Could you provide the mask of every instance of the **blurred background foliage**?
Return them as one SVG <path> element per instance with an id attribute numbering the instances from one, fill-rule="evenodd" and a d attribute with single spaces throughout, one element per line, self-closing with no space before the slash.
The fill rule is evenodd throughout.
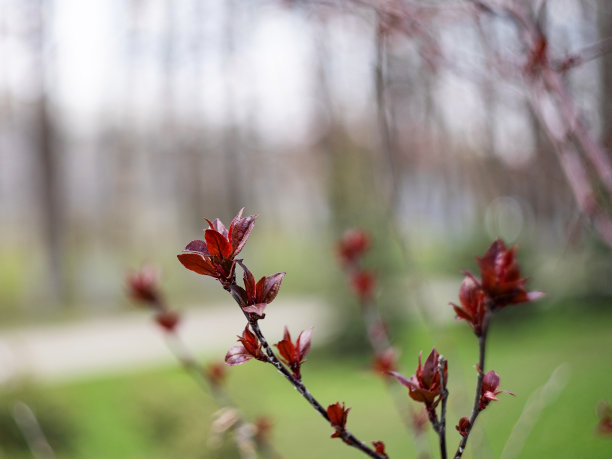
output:
<path id="1" fill-rule="evenodd" d="M 213 283 L 186 272 L 174 258 L 188 241 L 201 237 L 205 217 L 229 221 L 241 207 L 260 216 L 243 254 L 255 276 L 287 271 L 280 297 L 323 298 L 336 317 L 328 347 L 315 350 L 309 360 L 314 386 L 331 402 L 342 396 L 363 404 L 350 418 L 383 419 L 377 397 L 387 397 L 373 375 L 365 377 L 370 358 L 356 304 L 337 262 L 334 243 L 348 227 L 362 227 L 372 235 L 373 247 L 364 264 L 377 273 L 378 302 L 411 374 L 419 350 L 454 345 L 466 374 L 475 359 L 469 330 L 454 326 L 448 302 L 456 300 L 462 269 L 476 270 L 475 259 L 497 235 L 520 246 L 519 261 L 533 288 L 547 292 L 545 301 L 504 312 L 492 335 L 504 387 L 521 394 L 521 399 L 501 401 L 487 417 L 486 435 L 496 458 L 526 399 L 561 362 L 568 361 L 575 372 L 554 408 L 544 414 L 531 436 L 524 457 L 579 457 L 594 434 L 596 402 L 610 396 L 611 365 L 595 356 L 609 347 L 612 261 L 609 249 L 579 210 L 556 155 L 516 81 L 500 79 L 486 66 L 484 40 L 519 57 L 514 33 L 502 19 L 483 26 L 443 8 L 427 34 L 435 48 L 424 46 L 411 33 L 390 35 L 381 48 L 374 9 L 357 3 L 340 8 L 324 2 L 149 0 L 72 2 L 68 0 L 0 1 L 0 328 L 6 329 L 77 321 L 95 316 L 120 317 L 134 307 L 125 298 L 124 273 L 144 261 L 160 264 L 168 299 L 179 309 L 230 301 Z M 4 371 L 0 411 L 0 446 L 5 457 L 27 455 L 26 444 L 19 442 L 10 406 L 21 399 L 35 412 L 58 457 L 234 457 L 232 441 L 207 454 L 212 404 L 181 374 L 166 368 L 132 375 L 104 375 L 98 380 L 46 385 L 20 384 Z M 295 445 L 309 445 L 313 457 L 354 457 L 336 442 L 327 441 L 328 431 L 279 380 L 252 364 L 236 370 L 230 386 L 250 414 L 265 406 L 276 421 L 278 448 L 285 457 L 300 457 Z M 551 51 L 562 57 L 612 34 L 612 9 L 606 0 L 565 0 L 532 4 L 549 37 Z M 609 149 L 612 120 L 610 114 L 612 58 L 604 55 L 563 75 L 593 134 Z M 414 448 L 392 419 L 381 420 L 391 452 Z M 571 451 L 554 429 L 568 420 L 581 426 Z M 590 444 L 588 457 L 604 457 L 611 447 L 600 438 Z M 299 419 L 292 431 L 285 419 Z"/>

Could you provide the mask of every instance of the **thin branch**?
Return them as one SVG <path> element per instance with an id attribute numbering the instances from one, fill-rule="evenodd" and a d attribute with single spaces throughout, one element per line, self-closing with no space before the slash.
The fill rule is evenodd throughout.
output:
<path id="1" fill-rule="evenodd" d="M 439 438 L 441 457 L 441 459 L 447 459 L 447 452 L 445 431 L 446 425 L 446 406 L 448 397 L 447 382 L 445 374 L 446 361 L 443 356 L 439 356 L 438 361 L 438 370 L 440 377 L 440 389 L 442 394 L 440 418 L 437 431 Z"/>
<path id="2" fill-rule="evenodd" d="M 286 368 L 278 358 L 272 349 L 260 328 L 257 319 L 252 319 L 249 313 L 244 312 L 243 307 L 246 307 L 241 297 L 237 292 L 237 286 L 234 282 L 225 289 L 229 291 L 247 319 L 253 332 L 257 337 L 263 348 L 267 357 L 267 361 L 275 367 L 293 386 L 312 407 L 334 428 L 335 427 L 330 420 L 327 411 L 309 391 L 302 381 L 295 378 L 290 370 Z M 387 457 L 378 453 L 369 447 L 346 429 L 342 429 L 337 432 L 345 443 L 361 451 L 372 458 L 383 459 Z"/>
<path id="3" fill-rule="evenodd" d="M 469 421 L 469 425 L 466 430 L 466 434 L 462 436 L 460 443 L 453 459 L 458 459 L 462 457 L 469 437 L 477 417 L 481 411 L 479 407 L 484 376 L 486 344 L 489 318 L 489 311 L 484 320 L 483 330 L 484 330 L 482 335 L 478 337 L 479 351 L 478 375 L 472 412 Z"/>

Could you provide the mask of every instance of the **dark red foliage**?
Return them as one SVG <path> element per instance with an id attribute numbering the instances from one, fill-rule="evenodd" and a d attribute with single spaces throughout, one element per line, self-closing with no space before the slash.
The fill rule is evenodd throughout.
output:
<path id="1" fill-rule="evenodd" d="M 463 417 L 459 419 L 458 425 L 455 426 L 456 430 L 460 433 L 460 435 L 464 436 L 468 435 L 469 430 L 471 425 L 469 420 L 467 417 Z"/>
<path id="2" fill-rule="evenodd" d="M 372 367 L 375 372 L 385 377 L 389 377 L 390 373 L 397 369 L 397 359 L 398 357 L 396 352 L 393 348 L 389 348 L 375 355 Z"/>
<path id="3" fill-rule="evenodd" d="M 244 246 L 254 225 L 256 214 L 242 218 L 242 208 L 227 229 L 218 218 L 213 221 L 207 220 L 209 227 L 204 234 L 204 240 L 194 240 L 187 245 L 182 253 L 177 256 L 179 260 L 186 268 L 199 274 L 213 277 L 225 282 L 231 281 L 235 268 L 234 259 Z"/>
<path id="4" fill-rule="evenodd" d="M 360 300 L 364 301 L 372 299 L 376 284 L 374 275 L 370 272 L 365 270 L 360 270 L 351 275 L 351 285 L 353 289 L 360 299 Z"/>
<path id="5" fill-rule="evenodd" d="M 499 309 L 511 304 L 523 303 L 537 299 L 544 295 L 540 292 L 527 292 L 525 289 L 526 278 L 521 278 L 519 267 L 515 259 L 516 245 L 507 250 L 505 243 L 500 239 L 496 239 L 489 248 L 482 258 L 476 258 L 478 264 L 481 272 L 481 287 L 490 301 L 490 308 L 493 310 Z"/>
<path id="6" fill-rule="evenodd" d="M 238 341 L 242 344 L 231 347 L 226 354 L 225 359 L 226 364 L 231 366 L 238 365 L 245 363 L 253 358 L 262 361 L 267 361 L 267 357 L 262 350 L 262 346 L 257 337 L 254 333 L 250 331 L 248 325 L 244 329 L 242 336 L 238 336 Z"/>
<path id="7" fill-rule="evenodd" d="M 426 360 L 424 367 L 421 363 L 422 351 L 419 355 L 418 364 L 416 374 L 407 379 L 402 375 L 395 372 L 390 373 L 397 378 L 399 382 L 408 388 L 410 397 L 416 401 L 424 403 L 428 408 L 435 407 L 438 403 L 442 395 L 442 391 L 440 379 L 440 373 L 438 370 L 438 362 L 439 354 L 434 347 Z M 447 380 L 447 364 L 445 360 L 444 367 L 444 379 Z"/>
<path id="8" fill-rule="evenodd" d="M 159 289 L 160 279 L 160 273 L 158 268 L 151 266 L 143 266 L 142 268 L 129 274 L 127 277 L 126 282 L 128 288 L 128 292 L 131 298 L 137 302 L 152 306 L 158 306 L 161 302 L 161 293 Z"/>
<path id="9" fill-rule="evenodd" d="M 483 332 L 483 326 L 486 310 L 486 301 L 485 293 L 475 279 L 471 276 L 466 276 L 461 285 L 459 295 L 461 306 L 451 303 L 457 315 L 457 319 L 466 320 L 472 327 L 477 336 L 481 336 Z"/>
<path id="10" fill-rule="evenodd" d="M 298 337 L 295 344 L 291 341 L 291 337 L 287 327 L 285 327 L 283 340 L 279 341 L 276 345 L 283 361 L 291 370 L 296 379 L 301 380 L 301 366 L 305 359 L 306 354 L 309 352 L 311 345 L 311 336 L 312 328 L 301 332 Z"/>
<path id="11" fill-rule="evenodd" d="M 327 407 L 327 414 L 330 421 L 332 425 L 336 430 L 331 436 L 331 438 L 336 438 L 341 437 L 342 433 L 345 431 L 348 414 L 351 408 L 346 409 L 344 401 L 341 406 L 339 402 L 338 402 L 334 404 Z"/>
<path id="12" fill-rule="evenodd" d="M 155 315 L 155 319 L 159 326 L 165 331 L 170 333 L 175 331 L 180 319 L 178 314 L 172 311 L 168 310 L 162 310 Z"/>
<path id="13" fill-rule="evenodd" d="M 479 404 L 479 410 L 485 409 L 491 401 L 497 401 L 497 395 L 504 392 L 514 395 L 514 394 L 506 390 L 499 390 L 498 388 L 500 379 L 498 374 L 492 370 L 484 375 L 481 390 L 481 394 Z"/>
<path id="14" fill-rule="evenodd" d="M 244 294 L 244 301 L 247 306 L 243 307 L 243 311 L 253 314 L 259 318 L 265 317 L 264 313 L 265 307 L 275 299 L 279 291 L 283 279 L 286 273 L 277 273 L 270 276 L 264 276 L 256 283 L 253 275 L 244 264 L 240 263 L 244 271 L 244 276 L 243 278 L 245 287 L 244 291 L 240 290 L 241 294 Z"/>
<path id="15" fill-rule="evenodd" d="M 388 457 L 385 450 L 385 446 L 384 442 L 380 441 L 373 441 L 372 443 L 375 449 L 375 452 L 383 456 L 384 457 Z"/>
<path id="16" fill-rule="evenodd" d="M 525 291 L 526 278 L 521 278 L 519 267 L 515 258 L 516 246 L 507 249 L 505 243 L 500 239 L 495 239 L 482 258 L 476 257 L 481 273 L 481 282 L 470 273 L 466 273 L 459 292 L 460 305 L 451 303 L 459 320 L 465 320 L 471 325 L 476 335 L 481 336 L 485 334 L 488 325 L 487 314 L 510 305 L 529 302 L 541 298 L 544 293 L 536 291 L 529 292 Z"/>
<path id="17" fill-rule="evenodd" d="M 338 255 L 342 262 L 346 264 L 352 264 L 368 250 L 370 246 L 370 237 L 366 232 L 360 229 L 349 229 L 344 234 L 338 243 L 337 250 Z"/>

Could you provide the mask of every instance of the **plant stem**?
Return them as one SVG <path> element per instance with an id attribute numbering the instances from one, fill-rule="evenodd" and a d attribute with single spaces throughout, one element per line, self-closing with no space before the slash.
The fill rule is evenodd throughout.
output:
<path id="1" fill-rule="evenodd" d="M 485 372 L 484 371 L 485 360 L 486 342 L 489 321 L 488 312 L 484 320 L 482 335 L 478 337 L 479 348 L 479 352 L 478 375 L 473 408 L 469 421 L 469 425 L 465 434 L 462 438 L 455 454 L 454 459 L 458 459 L 461 458 L 463 453 L 475 421 L 481 411 L 479 407 L 483 380 Z"/>
<path id="2" fill-rule="evenodd" d="M 290 370 L 285 367 L 278 358 L 267 341 L 260 328 L 257 319 L 252 319 L 250 314 L 243 311 L 243 307 L 248 306 L 243 303 L 240 295 L 236 293 L 236 283 L 229 286 L 228 290 L 241 309 L 247 319 L 252 330 L 260 342 L 267 356 L 268 362 L 274 366 L 294 387 L 323 418 L 333 427 L 326 410 L 308 390 L 301 380 L 296 379 Z M 367 455 L 374 458 L 381 459 L 386 459 L 386 456 L 378 453 L 364 443 L 347 430 L 343 429 L 338 431 L 338 433 L 345 443 L 358 449 Z"/>
<path id="3" fill-rule="evenodd" d="M 440 420 L 438 424 L 437 432 L 439 437 L 441 459 L 446 459 L 447 457 L 446 439 L 445 435 L 446 417 L 446 405 L 448 397 L 448 391 L 446 385 L 447 383 L 444 370 L 446 365 L 446 360 L 441 356 L 439 356 L 438 363 L 438 370 L 440 377 L 441 391 L 442 395 Z"/>

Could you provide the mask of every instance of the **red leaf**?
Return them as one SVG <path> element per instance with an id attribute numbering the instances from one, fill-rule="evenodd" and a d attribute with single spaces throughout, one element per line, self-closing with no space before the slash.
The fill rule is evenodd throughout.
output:
<path id="1" fill-rule="evenodd" d="M 469 419 L 467 417 L 463 417 L 459 419 L 458 425 L 455 426 L 457 431 L 459 431 L 460 435 L 464 436 L 468 435 L 468 432 L 471 424 L 470 423 Z"/>
<path id="2" fill-rule="evenodd" d="M 126 279 L 126 282 L 130 296 L 135 300 L 147 305 L 155 307 L 161 302 L 161 292 L 159 287 L 160 281 L 160 272 L 158 268 L 153 266 L 143 266 L 142 268 L 129 274 Z"/>
<path id="3" fill-rule="evenodd" d="M 410 389 L 414 389 L 415 385 L 411 378 L 409 379 L 399 373 L 398 373 L 394 371 L 388 372 L 395 377 L 401 384 Z"/>
<path id="4" fill-rule="evenodd" d="M 209 224 L 210 228 L 218 232 L 223 236 L 226 238 L 228 237 L 228 231 L 224 225 L 219 218 L 216 218 L 213 222 L 209 222 L 211 221 L 207 219 L 206 220 Z"/>
<path id="5" fill-rule="evenodd" d="M 327 414 L 331 424 L 335 427 L 340 430 L 344 430 L 346 426 L 347 418 L 349 412 L 352 408 L 345 409 L 345 403 L 341 404 L 338 402 L 334 404 L 327 407 Z M 336 431 L 336 437 L 339 436 Z M 334 435 L 331 436 L 334 437 Z"/>
<path id="6" fill-rule="evenodd" d="M 290 365 L 295 361 L 295 347 L 290 340 L 282 340 L 276 344 L 280 354 L 287 364 Z"/>
<path id="7" fill-rule="evenodd" d="M 297 340 L 296 345 L 299 355 L 299 359 L 301 362 L 309 351 L 311 346 L 311 340 L 312 328 L 310 328 L 301 332 Z"/>
<path id="8" fill-rule="evenodd" d="M 210 256 L 210 252 L 209 254 L 205 241 L 201 240 L 196 240 L 192 241 L 186 246 L 184 250 L 187 251 L 192 252 L 196 252 L 200 253 L 205 256 Z"/>
<path id="9" fill-rule="evenodd" d="M 388 457 L 387 456 L 385 449 L 385 445 L 384 442 L 380 441 L 372 441 L 372 443 L 375 448 L 376 453 L 383 455 L 384 457 Z"/>
<path id="10" fill-rule="evenodd" d="M 284 327 L 284 332 L 283 339 L 286 340 L 291 341 L 291 336 L 287 326 Z"/>
<path id="11" fill-rule="evenodd" d="M 277 273 L 270 276 L 264 276 L 257 282 L 256 287 L 256 297 L 258 302 L 270 303 L 274 300 L 278 293 L 283 279 L 286 273 Z"/>
<path id="12" fill-rule="evenodd" d="M 253 302 L 257 301 L 256 299 L 256 295 L 255 280 L 253 275 L 244 264 L 240 263 L 244 271 L 243 279 L 248 300 L 248 302 Z"/>
<path id="13" fill-rule="evenodd" d="M 177 255 L 178 259 L 182 263 L 184 267 L 197 273 L 203 275 L 207 275 L 211 276 L 216 277 L 217 273 L 213 265 L 209 261 L 209 259 L 204 257 L 201 253 L 193 252 L 184 252 Z"/>
<path id="14" fill-rule="evenodd" d="M 233 220 L 230 226 L 228 234 L 228 238 L 233 249 L 233 254 L 236 255 L 242 250 L 254 226 L 255 219 L 257 218 L 257 215 L 253 215 L 243 218 L 241 217 L 244 209 L 243 207 Z"/>
<path id="15" fill-rule="evenodd" d="M 226 354 L 225 359 L 226 364 L 230 366 L 240 365 L 245 363 L 252 359 L 253 357 L 246 349 L 244 346 L 236 345 L 231 347 Z"/>
<path id="16" fill-rule="evenodd" d="M 205 232 L 205 238 L 207 247 L 211 255 L 223 258 L 228 258 L 232 252 L 232 248 L 227 239 L 221 234 L 215 230 L 211 229 L 207 229 Z"/>
<path id="17" fill-rule="evenodd" d="M 265 316 L 264 311 L 267 305 L 267 303 L 256 303 L 258 304 L 251 305 L 243 308 L 243 311 L 253 314 L 255 314 L 260 317 L 259 318 L 263 319 Z"/>
<path id="18" fill-rule="evenodd" d="M 172 311 L 162 311 L 155 316 L 155 320 L 159 325 L 161 327 L 167 332 L 174 332 L 179 322 L 179 315 Z"/>

